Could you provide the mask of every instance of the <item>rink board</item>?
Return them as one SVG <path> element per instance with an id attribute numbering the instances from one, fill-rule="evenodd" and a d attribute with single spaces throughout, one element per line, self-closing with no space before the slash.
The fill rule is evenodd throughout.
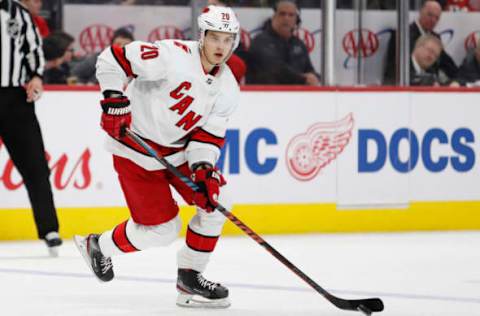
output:
<path id="1" fill-rule="evenodd" d="M 451 202 L 429 203 L 411 203 L 408 209 L 364 209 L 345 211 L 337 210 L 335 204 L 313 205 L 236 205 L 232 212 L 249 227 L 259 234 L 331 233 L 360 232 L 390 232 L 474 230 L 480 229 L 480 202 Z M 60 208 L 58 212 L 61 228 L 61 235 L 65 238 L 69 238 L 76 234 L 99 233 L 112 228 L 128 218 L 128 208 Z M 9 240 L 34 239 L 36 236 L 32 213 L 29 209 L 15 209 L 13 210 L 0 210 L 0 220 L 2 227 L 0 234 L 0 239 Z M 194 209 L 190 207 L 181 207 L 182 228 L 181 235 L 185 235 L 186 225 L 194 213 Z M 228 220 L 221 235 L 235 235 L 244 234 L 241 230 Z"/>
<path id="2" fill-rule="evenodd" d="M 228 180 L 228 188 L 235 204 L 234 212 L 250 226 L 262 233 L 339 232 L 480 229 L 479 142 L 480 95 L 478 90 L 444 90 L 326 89 L 293 88 L 289 91 L 280 91 L 275 88 L 249 87 L 242 92 L 239 107 L 231 120 L 226 142 L 219 165 Z M 59 209 L 62 235 L 66 237 L 72 234 L 106 230 L 129 216 L 111 162 L 111 156 L 103 149 L 104 136 L 99 126 L 99 93 L 92 87 L 82 91 L 47 91 L 37 106 L 37 113 L 43 130 L 56 204 Z M 0 239 L 34 238 L 35 232 L 27 196 L 20 177 L 12 165 L 4 146 L 0 142 Z M 182 217 L 186 223 L 194 209 L 182 207 Z M 228 224 L 224 233 L 233 234 L 240 232 Z"/>

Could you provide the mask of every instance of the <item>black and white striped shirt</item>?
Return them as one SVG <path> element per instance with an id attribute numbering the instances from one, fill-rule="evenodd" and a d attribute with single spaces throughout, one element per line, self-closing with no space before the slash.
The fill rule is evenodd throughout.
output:
<path id="1" fill-rule="evenodd" d="M 27 9 L 17 2 L 12 0 L 0 0 L 0 87 L 16 87 L 21 86 L 28 80 L 34 76 L 42 76 L 45 62 L 42 47 L 42 40 L 30 14 Z"/>

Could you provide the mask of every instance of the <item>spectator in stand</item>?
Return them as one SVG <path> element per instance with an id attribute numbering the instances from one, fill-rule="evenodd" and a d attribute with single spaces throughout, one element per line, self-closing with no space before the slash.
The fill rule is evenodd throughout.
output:
<path id="1" fill-rule="evenodd" d="M 411 56 L 410 69 L 410 85 L 415 86 L 437 86 L 441 85 L 439 74 L 438 62 L 443 48 L 440 40 L 436 37 L 429 34 L 421 36 L 416 42 Z"/>
<path id="2" fill-rule="evenodd" d="M 71 74 L 78 79 L 78 82 L 84 84 L 97 84 L 98 82 L 95 75 L 96 71 L 96 64 L 99 53 L 96 53 L 85 56 L 82 60 L 76 62 L 71 68 Z M 130 31 L 125 28 L 120 28 L 115 31 L 112 38 L 111 43 L 112 46 L 115 45 L 122 47 L 134 41 L 134 36 Z"/>
<path id="3" fill-rule="evenodd" d="M 457 80 L 461 85 L 474 86 L 480 86 L 480 40 L 479 40 L 475 49 L 473 49 L 467 53 L 467 55 L 463 61 L 463 62 L 459 69 L 458 74 Z"/>
<path id="4" fill-rule="evenodd" d="M 74 48 L 74 37 L 71 35 L 65 32 L 61 31 L 58 31 L 53 33 L 54 36 L 59 36 L 61 45 L 60 43 L 62 50 L 64 47 L 65 51 L 64 56 L 63 55 L 64 61 L 65 63 L 69 63 L 73 61 L 75 51 Z"/>
<path id="5" fill-rule="evenodd" d="M 46 21 L 41 15 L 40 17 L 40 11 L 43 5 L 42 0 L 21 0 L 21 4 L 28 9 L 28 10 L 32 16 L 34 22 L 37 27 L 42 38 L 46 38 L 50 33 L 50 30 Z"/>
<path id="6" fill-rule="evenodd" d="M 44 83 L 51 84 L 63 84 L 72 83 L 73 79 L 70 74 L 70 68 L 69 64 L 72 60 L 74 51 L 73 48 L 74 38 L 70 35 L 64 32 L 55 32 L 48 36 L 43 42 L 43 46 L 46 62 L 44 74 Z"/>
<path id="7" fill-rule="evenodd" d="M 286 84 L 315 85 L 319 85 L 319 77 L 315 72 L 310 59 L 309 53 L 305 45 L 298 37 L 294 36 L 294 32 L 300 23 L 300 13 L 295 2 L 290 0 L 279 0 L 274 7 L 274 13 L 271 19 L 267 20 L 261 33 L 256 36 L 252 41 L 247 62 L 247 71 L 246 82 L 249 84 Z"/>
<path id="8" fill-rule="evenodd" d="M 441 7 L 438 2 L 429 0 L 425 2 L 420 10 L 418 18 L 414 22 L 410 24 L 410 51 L 412 52 L 415 44 L 418 38 L 425 34 L 430 34 L 440 39 L 440 36 L 434 30 L 441 16 Z M 396 70 L 396 32 L 393 32 L 389 41 L 385 63 L 384 80 L 384 84 L 395 84 Z M 457 66 L 451 57 L 443 49 L 439 59 L 439 64 L 440 76 L 445 77 L 444 81 L 451 79 L 456 78 L 458 70 Z"/>
<path id="9" fill-rule="evenodd" d="M 43 48 L 45 56 L 46 64 L 45 62 L 44 82 L 50 84 L 66 84 L 66 76 L 60 67 L 63 62 L 63 58 L 64 52 L 59 46 L 55 37 L 48 36 L 43 42 Z"/>

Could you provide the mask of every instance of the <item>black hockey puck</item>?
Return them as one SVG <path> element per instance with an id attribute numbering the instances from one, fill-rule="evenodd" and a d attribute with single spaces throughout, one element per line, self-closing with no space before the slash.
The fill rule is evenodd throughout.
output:
<path id="1" fill-rule="evenodd" d="M 366 316 L 370 316 L 372 313 L 372 311 L 363 305 L 359 305 L 358 308 L 359 311 L 363 312 Z"/>

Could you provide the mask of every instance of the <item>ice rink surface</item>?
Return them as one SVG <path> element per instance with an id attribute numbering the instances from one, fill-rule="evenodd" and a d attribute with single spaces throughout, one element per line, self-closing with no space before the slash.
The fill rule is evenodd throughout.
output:
<path id="1" fill-rule="evenodd" d="M 111 283 L 100 283 L 93 276 L 71 241 L 67 240 L 58 258 L 49 258 L 42 242 L 0 242 L 0 315 L 10 316 L 25 315 L 47 316 L 128 315 L 142 316 L 165 315 L 240 315 L 245 316 L 267 315 L 284 316 L 291 315 L 318 316 L 363 315 L 358 312 L 342 311 L 332 305 L 256 243 L 246 236 L 222 238 L 205 274 L 208 279 L 221 282 L 229 287 L 232 306 L 225 310 L 213 310 L 183 309 L 175 305 L 176 251 L 184 241 L 180 238 L 171 246 L 113 258 L 116 277 Z M 405 316 L 480 316 L 480 232 L 452 232 L 447 233 L 363 234 L 331 234 L 280 236 L 264 236 L 267 241 L 325 289 L 342 298 L 381 297 L 385 304 L 385 311 L 374 315 Z"/>

